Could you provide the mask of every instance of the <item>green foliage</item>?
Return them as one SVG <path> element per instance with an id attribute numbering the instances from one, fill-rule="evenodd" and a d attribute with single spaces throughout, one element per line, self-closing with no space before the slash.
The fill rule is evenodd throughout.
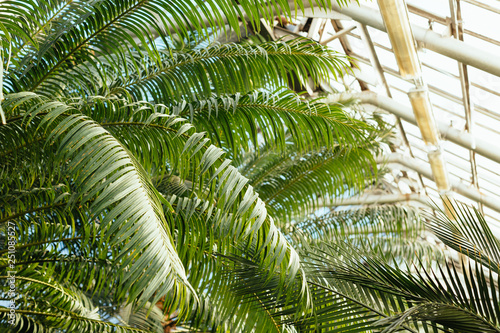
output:
<path id="1" fill-rule="evenodd" d="M 165 0 L 87 1 L 9 1 L 0 3 L 0 213 L 0 276 L 5 280 L 14 269 L 18 296 L 15 317 L 4 303 L 0 304 L 1 326 L 16 332 L 162 332 L 166 320 L 187 328 L 220 331 L 295 331 L 294 320 L 311 311 L 311 295 L 297 252 L 279 228 L 296 209 L 301 216 L 318 207 L 317 195 L 332 197 L 349 187 L 361 188 L 375 176 L 370 152 L 377 149 L 376 128 L 348 116 L 341 106 L 302 101 L 300 96 L 283 88 L 293 76 L 303 83 L 311 77 L 315 83 L 332 78 L 346 67 L 343 57 L 307 39 L 250 44 L 210 44 L 211 36 L 233 31 L 239 36 L 259 29 L 261 16 L 270 22 L 279 10 L 289 17 L 292 9 L 287 1 L 199 1 Z M 287 191 L 278 194 L 271 184 L 279 176 L 272 173 L 258 180 L 252 175 L 262 172 L 243 162 L 245 155 L 260 160 L 268 151 L 279 158 L 300 160 L 296 167 L 290 162 L 282 170 L 286 175 Z M 325 155 L 329 160 L 321 170 L 345 175 L 307 190 L 297 186 L 302 176 L 319 165 Z M 292 205 L 289 199 L 296 190 L 303 198 Z M 0 294 L 5 302 L 13 298 L 4 289 Z M 322 8 L 330 2 L 317 1 Z"/>
<path id="2" fill-rule="evenodd" d="M 193 331 L 236 332 L 500 332 L 499 290 L 500 244 L 479 212 L 455 203 L 446 208 L 456 216 L 451 220 L 444 212 L 424 213 L 401 206 L 352 207 L 339 211 L 335 200 L 361 193 L 381 177 L 373 158 L 387 130 L 379 118 L 365 123 L 347 114 L 345 105 L 326 105 L 317 100 L 308 101 L 286 88 L 311 79 L 316 83 L 335 78 L 346 66 L 344 57 L 308 39 L 258 43 L 218 44 L 211 41 L 222 34 L 250 35 L 259 29 L 262 17 L 269 23 L 279 11 L 290 17 L 292 6 L 301 7 L 302 2 L 245 0 L 216 0 L 187 2 L 182 0 L 24 1 L 11 0 L 0 3 L 0 280 L 16 271 L 16 314 L 12 316 L 5 302 L 12 299 L 8 288 L 1 291 L 0 326 L 14 332 L 163 332 L 165 323 Z M 324 9 L 331 3 L 321 0 L 314 3 Z M 433 243 L 430 231 L 440 240 Z"/>
<path id="3" fill-rule="evenodd" d="M 248 177 L 258 193 L 269 206 L 269 211 L 283 222 L 310 214 L 327 202 L 348 191 L 357 191 L 364 188 L 375 176 L 376 171 L 371 151 L 362 147 L 351 150 L 338 147 L 303 153 L 297 152 L 292 149 L 283 155 L 267 148 L 260 154 L 255 153 L 245 156 L 244 164 L 240 166 L 244 175 Z"/>
<path id="4" fill-rule="evenodd" d="M 250 150 L 249 156 L 253 153 L 256 157 L 266 154 L 261 146 L 261 140 L 267 146 L 263 149 L 278 153 L 283 152 L 293 143 L 294 148 L 300 152 L 308 152 L 324 148 L 334 149 L 340 146 L 347 149 L 360 146 L 360 141 L 369 144 L 368 137 L 373 130 L 372 126 L 348 116 L 340 104 L 327 105 L 316 101 L 306 102 L 301 101 L 300 96 L 286 89 L 281 89 L 271 93 L 265 91 L 242 95 L 231 95 L 215 97 L 194 102 L 177 105 L 176 111 L 182 116 L 186 117 L 199 128 L 204 130 L 211 135 L 211 139 L 221 145 L 233 148 L 235 158 Z"/>
<path id="5" fill-rule="evenodd" d="M 290 238 L 295 247 L 300 247 L 309 250 L 313 248 L 322 248 L 332 243 L 343 243 L 348 241 L 350 245 L 366 253 L 375 254 L 381 259 L 391 263 L 395 260 L 399 262 L 413 260 L 416 256 L 422 259 L 425 263 L 445 259 L 443 251 L 426 240 L 427 233 L 424 221 L 419 211 L 411 207 L 392 205 L 371 205 L 367 207 L 352 208 L 341 210 L 337 210 L 318 216 L 297 221 L 287 229 L 282 229 L 286 236 Z"/>
<path id="6" fill-rule="evenodd" d="M 499 263 L 487 255 L 489 262 L 483 261 L 478 252 L 462 252 L 458 260 L 458 267 L 448 258 L 433 258 L 432 267 L 428 267 L 416 256 L 405 265 L 400 265 L 395 261 L 390 262 L 377 255 L 355 247 L 347 241 L 308 249 L 306 257 L 308 276 L 312 279 L 310 283 L 321 289 L 323 293 L 330 293 L 343 301 L 329 303 L 321 308 L 317 321 L 326 321 L 336 326 L 337 321 L 330 318 L 341 310 L 346 316 L 352 316 L 353 320 L 369 325 L 357 331 L 374 331 L 393 332 L 403 330 L 412 332 L 427 331 L 462 332 L 496 332 L 500 330 L 499 323 L 498 301 L 499 297 L 497 268 Z M 430 218 L 430 226 L 441 241 L 448 243 L 453 233 L 459 230 L 465 235 L 473 235 L 480 245 L 492 244 L 496 242 L 480 214 L 464 205 L 458 204 L 450 204 L 449 208 L 456 217 L 456 221 L 451 221 L 444 212 Z M 466 249 L 468 239 L 454 236 L 453 241 L 456 248 Z M 350 312 L 351 306 L 360 309 L 359 313 Z M 483 230 L 483 234 L 476 233 L 479 228 Z M 470 217 L 475 216 L 479 217 L 479 221 Z M 343 303 L 350 305 L 344 308 Z"/>
<path id="7" fill-rule="evenodd" d="M 325 105 L 317 100 L 309 101 L 283 87 L 333 79 L 347 68 L 346 59 L 308 39 L 298 38 L 290 41 L 264 42 L 257 37 L 237 44 L 212 43 L 220 35 L 248 36 L 260 30 L 261 18 L 270 23 L 278 12 L 290 18 L 293 9 L 302 7 L 302 2 L 246 0 L 122 0 L 26 1 L 10 0 L 0 3 L 0 280 L 16 272 L 16 313 L 12 316 L 6 303 L 12 299 L 9 286 L 1 291 L 0 320 L 1 329 L 16 332 L 163 332 L 166 323 L 194 331 L 235 332 L 500 332 L 499 290 L 500 244 L 479 212 L 455 203 L 447 207 L 453 219 L 442 212 L 424 214 L 399 206 L 352 207 L 341 211 L 334 206 L 337 199 L 360 193 L 380 177 L 373 158 L 388 130 L 379 118 L 369 123 L 348 116 L 345 105 Z M 320 0 L 312 4 L 326 9 L 331 2 Z M 429 230 L 443 243 L 430 241 Z"/>

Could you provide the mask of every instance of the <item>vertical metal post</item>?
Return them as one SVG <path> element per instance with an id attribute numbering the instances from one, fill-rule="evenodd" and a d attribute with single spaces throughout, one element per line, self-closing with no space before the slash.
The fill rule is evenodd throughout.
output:
<path id="1" fill-rule="evenodd" d="M 392 96 L 389 85 L 385 77 L 384 71 L 378 57 L 372 40 L 366 25 L 359 23 L 357 23 L 360 33 L 360 37 L 364 42 L 369 54 L 370 61 L 377 75 L 379 81 L 384 88 L 387 97 L 392 98 Z M 400 118 L 394 115 L 396 121 L 396 125 L 400 133 L 403 140 L 404 145 L 408 150 L 411 157 L 414 158 L 413 153 Z M 418 184 L 421 190 L 422 188 L 427 195 L 426 189 L 423 183 L 422 175 L 418 172 Z M 394 147 L 390 147 L 392 152 L 396 151 L 392 148 Z M 402 173 L 407 176 L 406 172 Z"/>
<path id="2" fill-rule="evenodd" d="M 384 21 L 401 74 L 405 78 L 412 78 L 415 84 L 415 88 L 408 93 L 415 117 L 423 139 L 427 147 L 429 161 L 437 188 L 441 193 L 447 214 L 450 218 L 454 218 L 452 210 L 446 209 L 447 205 L 446 203 L 450 194 L 450 184 L 448 178 L 448 174 L 440 145 L 440 141 L 431 103 L 429 99 L 428 90 L 424 82 L 421 72 L 421 66 L 416 48 L 415 41 L 409 20 L 408 11 L 404 0 L 378 0 L 379 7 Z"/>
<path id="3" fill-rule="evenodd" d="M 473 125 L 472 117 L 473 107 L 470 96 L 470 81 L 469 81 L 467 65 L 458 61 L 459 74 L 461 85 L 462 97 L 465 114 L 465 131 L 471 133 Z M 451 19 L 451 30 L 454 37 L 462 42 L 463 40 L 464 29 L 461 15 L 460 0 L 449 0 Z M 470 149 L 469 151 L 469 155 L 471 167 L 471 184 L 477 189 L 479 189 L 475 152 Z M 478 202 L 478 207 L 481 212 L 483 212 L 483 205 Z"/>
<path id="4" fill-rule="evenodd" d="M 351 56 L 352 54 L 352 49 L 349 42 L 344 34 L 338 37 L 340 38 L 338 38 L 344 51 L 344 52 L 347 56 Z M 337 33 L 343 30 L 343 27 L 340 21 L 332 19 L 331 23 L 334 29 Z M 369 90 L 369 89 L 365 82 L 362 81 L 358 79 L 358 82 L 362 91 L 364 91 Z M 358 67 L 356 62 L 354 59 L 350 58 L 350 63 L 352 68 L 354 68 Z"/>

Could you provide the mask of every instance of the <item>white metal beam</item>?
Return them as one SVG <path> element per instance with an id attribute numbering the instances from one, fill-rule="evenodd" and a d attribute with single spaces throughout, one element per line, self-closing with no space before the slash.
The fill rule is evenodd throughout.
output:
<path id="1" fill-rule="evenodd" d="M 323 45 L 325 45 L 338 38 L 348 33 L 356 28 L 356 26 L 355 25 L 348 28 L 345 28 L 338 32 L 330 36 L 323 40 L 320 40 L 320 44 Z"/>
<path id="2" fill-rule="evenodd" d="M 365 195 L 334 201 L 333 203 L 327 206 L 351 206 L 366 205 L 383 204 L 403 202 L 415 202 L 421 205 L 430 206 L 430 201 L 427 197 L 417 194 L 365 194 Z"/>
<path id="3" fill-rule="evenodd" d="M 415 171 L 421 174 L 425 177 L 431 180 L 434 180 L 433 173 L 431 169 L 424 163 L 414 159 L 406 157 L 400 154 L 391 154 L 389 155 L 380 157 L 376 162 L 380 164 L 399 164 L 407 169 Z M 474 201 L 479 202 L 492 209 L 500 213 L 500 203 L 498 200 L 484 194 L 475 188 L 460 182 L 450 182 L 451 189 L 456 192 Z"/>
<path id="4" fill-rule="evenodd" d="M 461 41 L 445 36 L 443 36 L 431 30 L 420 27 L 416 25 L 411 25 L 414 36 L 416 40 L 424 45 L 424 47 L 438 53 L 466 64 L 480 69 L 497 76 L 500 76 L 500 59 L 497 55 Z M 332 2 L 332 16 L 336 12 L 347 16 L 356 21 L 382 31 L 386 31 L 383 19 L 379 12 L 370 8 L 354 3 L 347 6 L 340 7 L 334 2 Z M 314 13 L 309 17 L 314 17 L 323 11 L 319 8 L 314 8 Z M 303 15 L 299 9 L 296 15 Z M 305 7 L 309 7 L 309 3 L 305 3 Z M 321 17 L 324 17 L 324 10 L 323 13 Z"/>
<path id="5" fill-rule="evenodd" d="M 464 148 L 472 150 L 479 154 L 500 164 L 500 149 L 488 141 L 476 137 L 468 133 L 456 129 L 443 122 L 437 121 L 436 124 L 440 134 L 441 138 L 454 143 Z M 357 99 L 362 103 L 372 105 L 393 114 L 414 125 L 417 125 L 412 109 L 390 98 L 368 91 L 359 93 L 342 95 L 340 99 Z M 332 96 L 324 99 L 325 103 L 332 102 L 339 102 L 339 96 Z"/>

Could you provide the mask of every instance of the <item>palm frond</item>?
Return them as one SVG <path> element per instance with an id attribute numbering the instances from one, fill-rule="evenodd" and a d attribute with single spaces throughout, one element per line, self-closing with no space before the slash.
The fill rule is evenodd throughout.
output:
<path id="1" fill-rule="evenodd" d="M 33 94 L 30 99 L 19 101 L 25 97 L 8 95 L 7 106 L 24 109 L 23 117 L 41 117 L 39 131 L 51 127 L 51 133 L 45 138 L 46 144 L 57 145 L 58 160 L 63 162 L 71 179 L 69 188 L 84 195 L 52 194 L 33 203 L 38 213 L 51 214 L 61 209 L 60 214 L 69 215 L 68 209 L 77 206 L 88 209 L 88 215 L 81 215 L 79 223 L 87 223 L 90 215 L 99 227 L 88 230 L 81 224 L 76 232 L 71 221 L 63 220 L 61 226 L 54 224 L 54 219 L 47 218 L 49 226 L 41 218 L 39 230 L 20 229 L 25 236 L 23 252 L 34 261 L 45 260 L 65 264 L 62 271 L 66 280 L 84 286 L 91 284 L 93 280 L 85 280 L 89 275 L 99 277 L 109 270 L 109 263 L 117 263 L 113 274 L 125 271 L 117 280 L 100 280 L 99 285 L 93 286 L 97 295 L 113 289 L 113 299 L 118 302 L 125 297 L 130 301 L 139 295 L 139 305 L 144 305 L 144 299 L 156 299 L 169 294 L 168 307 L 187 309 L 181 302 L 189 299 L 174 286 L 175 280 L 170 276 L 150 281 L 165 271 L 155 271 L 151 255 L 160 261 L 165 269 L 169 254 L 156 243 L 162 240 L 159 233 L 151 229 L 151 219 L 142 220 L 141 197 L 132 196 L 136 188 L 150 195 L 149 202 L 153 202 L 152 212 L 145 215 L 160 220 L 157 224 L 173 235 L 169 243 L 180 267 L 196 267 L 203 273 L 202 267 L 217 268 L 210 262 L 214 252 L 232 254 L 231 248 L 236 245 L 247 248 L 251 242 L 255 248 L 255 256 L 251 258 L 272 274 L 279 272 L 282 287 L 294 282 L 300 266 L 297 255 L 276 227 L 265 206 L 248 182 L 229 161 L 221 159 L 224 152 L 220 149 L 210 145 L 204 135 L 194 132 L 192 126 L 183 119 L 167 114 L 165 107 L 116 99 L 96 98 L 85 100 L 73 99 L 71 105 L 51 102 Z M 159 194 L 149 176 L 153 176 L 160 190 L 163 183 L 170 184 L 172 179 L 192 185 L 184 188 L 180 197 L 169 193 Z M 194 270 L 182 282 L 203 292 L 199 285 L 209 283 L 205 276 Z M 23 220 L 29 212 L 17 210 L 9 213 L 5 218 L 12 219 L 14 215 Z M 127 176 L 136 172 L 143 185 L 136 187 Z M 90 257 L 91 269 L 73 269 Z M 142 260 L 146 260 L 153 269 L 138 270 Z M 59 246 L 76 255 L 75 259 L 61 254 Z M 114 244 L 112 252 L 98 244 L 108 244 L 108 240 Z M 56 244 L 50 255 L 43 251 L 49 244 Z M 55 208 L 56 197 L 63 201 L 61 207 Z M 150 247 L 164 252 L 151 252 L 142 257 Z M 161 203 L 173 211 L 160 211 Z M 39 202 L 47 206 L 45 212 L 40 209 Z M 111 143 L 100 148 L 101 140 Z M 121 180 L 130 186 L 121 189 Z M 22 103 L 36 102 L 32 108 Z M 92 122 L 86 114 L 94 116 Z M 70 273 L 71 268 L 80 273 Z M 148 285 L 141 284 L 148 279 Z"/>
<path id="2" fill-rule="evenodd" d="M 494 236 L 483 215 L 476 209 L 459 202 L 446 200 L 446 207 L 454 217 L 452 220 L 443 210 L 436 208 L 436 215 L 430 214 L 426 215 L 430 229 L 448 246 L 456 251 L 482 263 L 496 272 L 500 274 L 500 242 L 496 236 Z"/>
<path id="3" fill-rule="evenodd" d="M 363 148 L 359 149 L 345 150 L 340 148 L 332 150 L 328 149 L 304 154 L 296 154 L 292 152 L 284 156 L 277 154 L 265 154 L 261 157 L 257 156 L 246 161 L 252 168 L 246 168 L 244 174 L 249 176 L 250 182 L 268 206 L 271 214 L 283 220 L 305 216 L 312 213 L 320 207 L 346 191 L 354 191 L 363 189 L 376 175 L 376 169 L 371 152 Z"/>
<path id="4" fill-rule="evenodd" d="M 48 83 L 36 92 L 46 95 L 117 95 L 121 96 L 130 95 L 137 101 L 141 100 L 167 104 L 175 102 L 201 100 L 217 95 L 241 93 L 247 93 L 256 89 L 264 88 L 271 89 L 286 84 L 289 75 L 294 74 L 303 84 L 309 76 L 316 82 L 328 79 L 333 75 L 342 71 L 346 64 L 342 56 L 306 38 L 297 40 L 264 43 L 258 46 L 246 44 L 217 44 L 201 49 L 174 52 L 168 49 L 158 49 L 154 57 L 135 51 L 122 55 L 109 55 L 79 64 L 54 76 L 52 84 Z M 64 86 L 59 83 L 66 82 Z"/>
<path id="5" fill-rule="evenodd" d="M 311 282 L 321 288 L 328 290 L 335 295 L 355 304 L 371 314 L 365 324 L 384 332 L 392 325 L 391 318 L 410 309 L 416 303 L 425 301 L 409 284 L 413 282 L 420 287 L 425 284 L 419 282 L 417 278 L 384 260 L 380 260 L 375 256 L 368 257 L 347 243 L 340 243 L 330 246 L 326 246 L 319 250 L 314 250 L 308 254 L 306 260 L 311 263 L 307 266 L 308 276 Z M 403 321 L 398 324 L 399 329 L 403 325 L 408 331 L 417 332 L 419 325 L 431 329 L 432 323 L 422 322 Z M 361 311 L 353 320 L 363 323 L 364 313 Z M 337 311 L 337 306 L 332 304 L 327 308 L 326 312 Z M 433 297 L 421 291 L 426 296 Z M 345 316 L 349 316 L 348 309 Z M 430 301 L 436 301 L 435 297 Z"/>
<path id="6" fill-rule="evenodd" d="M 176 253 L 170 231 L 166 228 L 167 222 L 163 211 L 161 198 L 152 185 L 148 175 L 130 152 L 107 131 L 94 121 L 61 102 L 48 101 L 34 94 L 28 95 L 7 95 L 6 103 L 7 107 L 22 107 L 24 103 L 34 103 L 31 108 L 26 108 L 26 117 L 34 117 L 41 114 L 46 114 L 39 126 L 48 126 L 63 114 L 65 118 L 58 123 L 46 141 L 51 142 L 55 139 L 58 145 L 58 160 L 69 161 L 68 170 L 74 183 L 81 193 L 79 197 L 84 202 L 94 198 L 91 207 L 91 219 L 107 212 L 106 216 L 100 223 L 105 236 L 113 235 L 112 242 L 119 243 L 131 237 L 127 245 L 122 250 L 121 256 L 115 259 L 121 268 L 129 267 L 126 278 L 127 286 L 131 288 L 129 296 L 133 299 L 140 294 L 143 302 L 151 297 L 155 291 L 151 286 L 157 287 L 156 292 L 163 295 L 172 288 L 177 288 L 182 295 L 189 284 L 186 278 L 184 268 Z M 141 256 L 129 250 L 135 247 L 143 249 Z"/>
<path id="7" fill-rule="evenodd" d="M 73 1 L 69 3 L 56 0 L 43 2 L 10 0 L 2 2 L 1 9 L 0 24 L 6 29 L 0 29 L 3 37 L 6 30 L 16 32 L 16 37 L 7 49 L 13 60 L 7 71 L 6 82 L 7 91 L 11 93 L 26 90 L 42 93 L 47 92 L 61 84 L 60 74 L 73 69 L 77 62 L 86 61 L 87 69 L 98 70 L 104 63 L 111 64 L 114 55 L 121 59 L 132 49 L 141 55 L 150 57 L 153 63 L 161 64 L 161 57 L 154 41 L 157 36 L 161 36 L 167 45 L 166 35 L 178 34 L 182 38 L 192 31 L 207 35 L 207 28 L 225 27 L 226 23 L 239 34 L 240 24 L 238 18 L 246 15 L 257 30 L 262 15 L 270 22 L 274 17 L 273 12 L 280 7 L 286 15 L 290 15 L 291 9 L 287 0 L 267 1 L 239 1 L 239 7 L 231 0 L 223 1 L 196 1 L 189 4 L 179 0 L 164 0 L 84 1 Z M 326 3 L 322 1 L 317 2 L 325 8 Z M 25 23 L 19 25 L 18 21 Z M 207 19 L 208 25 L 203 20 Z"/>
<path id="8" fill-rule="evenodd" d="M 2 320 L 8 316 L 10 329 L 14 331 L 28 331 L 30 327 L 37 332 L 52 332 L 58 329 L 79 331 L 88 330 L 95 332 L 107 332 L 111 330 L 115 332 L 150 332 L 150 330 L 137 329 L 127 325 L 117 325 L 102 320 L 100 309 L 74 284 L 69 284 L 70 287 L 66 287 L 68 281 L 58 282 L 60 271 L 51 269 L 47 270 L 47 264 L 35 265 L 21 265 L 16 271 L 15 277 L 16 285 L 16 292 L 24 296 L 16 300 L 17 308 L 13 316 L 9 309 L 2 306 L 0 309 Z M 6 292 L 2 291 L 1 295 L 2 299 L 11 298 Z M 0 270 L 3 274 L 7 271 L 4 266 Z M 2 279 L 7 279 L 7 276 L 2 276 Z M 7 261 L 2 259 L 2 264 Z"/>
<path id="9" fill-rule="evenodd" d="M 424 224 L 419 215 L 419 211 L 414 208 L 398 205 L 369 205 L 371 206 L 354 207 L 347 209 L 341 209 L 335 210 L 323 215 L 295 223 L 289 230 L 286 230 L 287 233 L 293 233 L 300 230 L 306 233 L 312 238 L 320 240 L 324 235 L 337 234 L 341 237 L 346 238 L 350 236 L 359 234 L 367 236 L 373 235 L 373 237 L 389 237 L 394 234 L 400 237 L 416 238 L 424 228 Z"/>
<path id="10" fill-rule="evenodd" d="M 378 320 L 385 317 L 384 314 L 348 296 L 344 295 L 340 292 L 329 287 L 309 280 L 313 303 L 313 309 L 312 314 L 296 319 L 295 324 L 301 332 L 371 332 L 375 329 L 380 328 L 377 324 Z"/>
<path id="11" fill-rule="evenodd" d="M 144 330 L 123 325 L 116 324 L 95 319 L 87 318 L 70 313 L 45 312 L 41 311 L 33 311 L 18 309 L 15 314 L 15 324 L 7 328 L 17 332 L 29 332 L 33 330 L 38 333 L 48 333 L 57 332 L 57 330 L 74 331 L 80 331 L 105 333 L 109 332 L 130 333 L 150 333 L 150 330 Z M 10 309 L 4 307 L 0 307 L 0 320 L 6 319 Z M 45 321 L 49 323 L 44 325 Z"/>
<path id="12" fill-rule="evenodd" d="M 392 328 L 407 324 L 407 316 L 395 312 L 411 309 L 404 292 L 397 294 L 399 306 L 383 307 L 355 298 L 356 285 L 317 271 L 317 257 L 306 258 L 309 269 L 306 273 L 293 246 L 277 226 L 306 216 L 340 194 L 363 189 L 377 174 L 372 154 L 378 147 L 375 128 L 348 116 L 340 105 L 328 106 L 315 101 L 301 102 L 297 94 L 275 88 L 311 79 L 317 83 L 341 73 L 347 64 L 338 54 L 310 40 L 300 39 L 253 45 L 248 43 L 189 48 L 212 34 L 231 33 L 239 38 L 245 28 L 257 33 L 262 18 L 270 23 L 277 14 L 292 15 L 289 0 L 215 0 L 186 2 L 182 0 L 45 0 L 7 0 L 0 3 L 0 119 L 0 237 L 0 254 L 7 254 L 12 231 L 6 227 L 14 225 L 18 291 L 24 296 L 16 310 L 14 331 L 59 332 L 125 332 L 162 331 L 161 323 L 167 318 L 192 330 L 296 332 L 300 330 L 366 330 L 367 326 Z M 323 224 L 310 221 L 322 237 L 337 241 L 356 232 L 348 223 L 334 234 Z M 375 239 L 385 242 L 387 234 L 402 231 L 374 223 L 380 230 Z M 0 324 L 8 322 L 10 309 L 0 305 Z M 0 276 L 6 278 L 10 261 L 0 259 Z M 495 286 L 491 277 L 473 281 L 471 291 L 484 280 Z M 389 301 L 394 289 L 387 288 L 381 298 Z M 330 1 L 317 0 L 321 9 L 330 6 Z M 228 155 L 237 159 L 236 166 L 223 157 Z M 328 253 L 328 247 L 320 247 L 316 253 Z M 307 274 L 316 280 L 306 283 Z M 386 317 L 386 323 L 374 321 Z"/>
<path id="13" fill-rule="evenodd" d="M 348 243 L 339 243 L 335 245 L 327 246 L 311 251 L 307 257 L 310 278 L 316 279 L 319 283 L 354 299 L 358 302 L 385 314 L 385 318 L 378 321 L 375 326 L 384 327 L 383 332 L 394 332 L 406 325 L 417 328 L 419 324 L 444 331 L 463 332 L 498 332 L 500 320 L 498 305 L 499 294 L 498 285 L 497 263 L 492 261 L 488 262 L 481 257 L 479 250 L 468 254 L 474 261 L 467 262 L 461 261 L 459 269 L 445 260 L 436 260 L 428 269 L 420 260 L 402 268 L 396 263 L 390 263 L 375 255 L 367 256 Z M 492 233 L 483 220 L 474 221 L 471 214 L 473 210 L 461 204 L 451 204 L 455 209 L 457 221 L 452 221 L 443 213 L 432 218 L 431 227 L 438 231 L 437 235 L 440 239 L 457 247 L 460 243 L 468 244 L 466 235 L 474 235 L 484 241 Z M 449 241 L 453 230 L 460 232 L 453 242 Z M 483 227 L 483 237 L 476 231 Z"/>
<path id="14" fill-rule="evenodd" d="M 414 208 L 397 205 L 372 205 L 364 207 L 351 207 L 347 209 L 339 209 L 317 216 L 295 221 L 281 230 L 289 238 L 296 248 L 308 250 L 312 247 L 321 248 L 327 244 L 348 242 L 359 251 L 371 255 L 375 255 L 382 259 L 383 258 L 389 262 L 411 260 L 416 256 L 420 258 L 426 263 L 445 259 L 445 254 L 442 248 L 428 241 L 430 232 L 426 230 L 424 220 L 421 216 L 421 212 Z"/>
<path id="15" fill-rule="evenodd" d="M 124 284 L 123 277 L 118 274 L 118 268 L 113 265 L 115 260 L 120 254 L 123 247 L 117 246 L 110 249 L 107 245 L 109 241 L 101 232 L 98 224 L 89 224 L 87 220 L 91 212 L 88 204 L 79 201 L 72 202 L 73 196 L 63 190 L 54 191 L 48 190 L 26 193 L 18 199 L 26 206 L 18 206 L 15 211 L 8 211 L 1 215 L 1 221 L 11 226 L 15 224 L 15 237 L 17 244 L 15 248 L 16 261 L 14 265 L 16 269 L 44 267 L 45 272 L 56 282 L 62 284 L 78 285 L 81 290 L 85 292 L 91 291 L 93 295 L 113 295 L 115 301 L 125 301 L 126 296 L 120 296 Z M 0 254 L 6 254 L 8 250 L 6 243 L 0 247 Z M 6 264 L 1 266 L 2 271 L 8 268 Z M 24 293 L 25 298 L 31 297 L 30 293 Z"/>
<path id="16" fill-rule="evenodd" d="M 120 310 L 119 315 L 122 321 L 123 321 L 131 327 L 137 328 L 149 332 L 164 333 L 164 330 L 162 324 L 164 320 L 165 316 L 159 308 L 155 306 L 152 307 L 150 304 L 146 304 L 145 307 L 140 307 L 129 304 L 124 307 Z"/>
<path id="17" fill-rule="evenodd" d="M 248 248 L 238 250 L 225 254 L 216 254 L 213 259 L 218 261 L 218 266 L 208 269 L 212 277 L 209 281 L 204 281 L 199 287 L 205 290 L 201 299 L 200 306 L 181 325 L 187 324 L 194 327 L 204 327 L 208 330 L 212 329 L 242 332 L 261 330 L 268 332 L 295 332 L 292 325 L 293 320 L 299 313 L 308 312 L 309 293 L 303 277 L 295 279 L 292 283 L 283 285 L 281 273 L 271 271 L 253 258 L 256 249 L 253 245 Z"/>
<path id="18" fill-rule="evenodd" d="M 359 147 L 364 144 L 368 146 L 372 144 L 368 139 L 370 135 L 375 129 L 366 124 L 351 118 L 343 109 L 342 105 L 331 104 L 329 105 L 317 102 L 303 102 L 295 92 L 281 89 L 273 93 L 257 92 L 245 95 L 233 95 L 203 100 L 193 103 L 183 103 L 173 109 L 182 116 L 186 117 L 200 130 L 205 130 L 209 133 L 213 133 L 212 141 L 218 142 L 220 146 L 229 147 L 233 150 L 236 157 L 241 150 L 259 149 L 263 140 L 268 150 L 272 147 L 280 151 L 286 151 L 288 137 L 300 152 L 324 147 L 349 146 Z"/>
<path id="19" fill-rule="evenodd" d="M 202 296 L 201 308 L 196 310 L 195 317 L 199 318 L 204 312 L 203 308 L 210 309 L 217 308 L 217 313 L 209 316 L 212 323 L 227 324 L 236 320 L 230 314 L 238 308 L 238 317 L 241 325 L 253 325 L 253 321 L 249 317 L 254 311 L 246 306 L 241 305 L 242 299 L 237 295 L 232 297 L 227 293 L 227 289 L 234 279 L 234 274 L 228 275 L 225 271 L 227 264 L 223 259 L 227 256 L 249 261 L 262 268 L 263 280 L 276 276 L 276 285 L 269 287 L 272 292 L 279 292 L 301 282 L 304 278 L 299 274 L 300 266 L 296 252 L 289 244 L 274 225 L 273 220 L 269 217 L 261 220 L 266 206 L 248 191 L 234 210 L 227 210 L 230 206 L 226 205 L 228 196 L 222 196 L 220 204 L 214 205 L 199 199 L 177 198 L 173 196 L 169 199 L 176 212 L 176 241 L 178 252 L 186 267 L 190 268 L 188 278 L 191 284 Z M 257 199 L 258 204 L 251 210 L 252 202 Z M 187 318 L 191 315 L 187 314 L 183 318 Z"/>

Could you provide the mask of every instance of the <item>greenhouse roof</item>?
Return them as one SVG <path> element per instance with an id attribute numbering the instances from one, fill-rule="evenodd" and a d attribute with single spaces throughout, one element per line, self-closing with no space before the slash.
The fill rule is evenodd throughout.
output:
<path id="1" fill-rule="evenodd" d="M 297 11 L 297 20 L 286 26 L 275 26 L 271 34 L 276 38 L 297 34 L 311 38 L 353 58 L 352 63 L 353 71 L 344 75 L 343 80 L 333 80 L 323 90 L 341 91 L 360 100 L 365 112 L 381 111 L 390 115 L 398 134 L 399 142 L 379 160 L 389 165 L 391 170 L 385 177 L 392 189 L 384 193 L 361 196 L 359 203 L 406 201 L 424 202 L 430 199 L 439 203 L 441 194 L 452 193 L 454 198 L 477 206 L 492 223 L 495 231 L 500 232 L 500 150 L 496 143 L 500 142 L 500 77 L 500 30 L 491 28 L 500 21 L 500 2 L 492 0 L 464 0 L 460 1 L 426 0 L 422 1 L 406 1 L 406 8 L 390 8 L 391 4 L 404 4 L 404 1 L 360 1 L 341 8 L 334 4 L 334 10 L 326 12 L 316 8 L 306 8 L 304 12 Z M 401 43 L 394 53 L 392 43 Z M 430 131 L 424 141 L 421 132 Z M 410 90 L 414 99 L 412 103 L 409 97 Z M 404 46 L 405 38 L 412 42 Z M 432 132 L 437 135 L 434 143 L 432 137 Z M 426 102 L 433 106 L 426 109 Z M 389 17 L 389 25 L 383 17 Z M 350 199 L 347 204 L 357 203 Z"/>

